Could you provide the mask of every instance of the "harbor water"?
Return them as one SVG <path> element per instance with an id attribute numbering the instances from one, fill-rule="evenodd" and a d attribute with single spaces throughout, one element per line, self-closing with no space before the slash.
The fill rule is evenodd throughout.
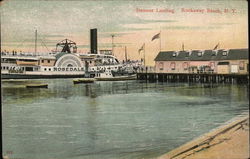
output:
<path id="1" fill-rule="evenodd" d="M 80 84 L 74 85 L 71 79 L 50 79 L 46 80 L 12 80 L 2 81 L 2 106 L 3 114 L 2 118 L 3 126 L 3 154 L 10 158 L 23 159 L 134 159 L 142 159 L 155 158 L 221 125 L 235 116 L 248 112 L 249 108 L 249 94 L 248 85 L 214 84 L 162 83 L 148 83 L 140 81 L 100 81 L 90 84 Z M 32 84 L 34 83 L 47 83 L 49 88 L 25 88 L 25 84 Z"/>

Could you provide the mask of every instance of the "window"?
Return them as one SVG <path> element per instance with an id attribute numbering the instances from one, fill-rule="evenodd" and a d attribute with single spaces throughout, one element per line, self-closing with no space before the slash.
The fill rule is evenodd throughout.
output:
<path id="1" fill-rule="evenodd" d="M 210 62 L 210 68 L 213 70 L 215 67 L 215 63 L 214 62 Z"/>
<path id="2" fill-rule="evenodd" d="M 50 63 L 50 60 L 48 60 L 48 63 Z"/>
<path id="3" fill-rule="evenodd" d="M 239 65 L 239 69 L 242 70 L 244 70 L 244 65 L 245 65 L 244 61 L 240 61 Z"/>
<path id="4" fill-rule="evenodd" d="M 175 70 L 175 62 L 171 62 L 170 66 L 171 70 Z"/>
<path id="5" fill-rule="evenodd" d="M 46 67 L 45 69 L 44 67 L 44 71 L 47 71 Z"/>
<path id="6" fill-rule="evenodd" d="M 51 71 L 51 68 L 49 68 L 49 71 Z"/>
<path id="7" fill-rule="evenodd" d="M 188 69 L 188 64 L 189 63 L 185 62 L 183 64 L 183 69 L 186 70 Z"/>
<path id="8" fill-rule="evenodd" d="M 44 60 L 41 60 L 42 63 L 44 63 Z"/>
<path id="9" fill-rule="evenodd" d="M 202 56 L 202 52 L 198 52 L 198 56 L 201 57 Z"/>
<path id="10" fill-rule="evenodd" d="M 218 62 L 218 65 L 229 65 L 229 62 Z"/>
<path id="11" fill-rule="evenodd" d="M 163 70 L 163 66 L 164 66 L 163 62 L 160 62 L 159 65 L 159 69 L 162 70 Z"/>
<path id="12" fill-rule="evenodd" d="M 223 51 L 222 54 L 223 56 L 227 56 L 228 52 L 227 51 Z"/>
<path id="13" fill-rule="evenodd" d="M 33 67 L 25 67 L 25 71 L 33 71 Z"/>

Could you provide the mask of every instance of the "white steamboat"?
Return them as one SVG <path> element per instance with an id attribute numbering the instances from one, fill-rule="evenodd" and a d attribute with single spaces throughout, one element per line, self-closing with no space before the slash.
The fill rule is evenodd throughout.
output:
<path id="1" fill-rule="evenodd" d="M 76 48 L 75 43 L 67 39 L 66 39 L 57 44 L 57 46 L 63 46 L 62 51 L 50 53 L 46 55 L 40 55 L 28 53 L 24 53 L 20 52 L 18 53 L 14 51 L 10 53 L 5 51 L 1 52 L 1 79 L 24 79 L 47 78 L 77 78 L 89 76 L 94 76 L 95 72 L 101 70 L 116 70 L 120 67 L 122 67 L 117 58 L 111 55 L 95 54 L 80 54 L 76 53 Z M 88 74 L 85 73 L 88 72 Z"/>

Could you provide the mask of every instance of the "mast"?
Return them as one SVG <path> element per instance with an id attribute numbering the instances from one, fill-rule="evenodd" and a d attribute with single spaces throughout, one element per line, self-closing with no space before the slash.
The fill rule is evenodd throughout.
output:
<path id="1" fill-rule="evenodd" d="M 145 63 L 146 65 L 145 58 L 145 42 L 144 45 L 144 66 L 146 66 Z"/>
<path id="2" fill-rule="evenodd" d="M 159 36 L 160 34 L 159 39 L 160 37 L 159 42 L 159 46 L 161 52 L 161 35 L 162 37 L 161 33 L 161 29 L 160 27 L 160 31 Z"/>
<path id="3" fill-rule="evenodd" d="M 35 30 L 35 56 L 37 53 L 37 30 Z"/>
<path id="4" fill-rule="evenodd" d="M 125 60 L 127 63 L 127 47 L 125 45 Z"/>
<path id="5" fill-rule="evenodd" d="M 112 54 L 114 57 L 114 51 L 113 53 L 114 49 L 114 44 L 113 46 L 114 38 L 114 34 L 111 35 L 112 39 Z"/>

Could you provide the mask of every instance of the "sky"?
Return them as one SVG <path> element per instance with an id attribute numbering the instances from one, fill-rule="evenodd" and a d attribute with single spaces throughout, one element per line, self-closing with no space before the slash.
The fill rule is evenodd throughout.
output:
<path id="1" fill-rule="evenodd" d="M 248 32 L 247 1 L 243 0 L 191 0 L 101 0 L 18 0 L 5 0 L 0 2 L 1 22 L 1 46 L 2 50 L 21 50 L 24 52 L 34 52 L 35 30 L 38 32 L 38 52 L 42 53 L 49 52 L 54 49 L 57 43 L 66 38 L 76 42 L 78 47 L 78 51 L 84 53 L 90 51 L 90 29 L 97 28 L 98 32 L 98 49 L 112 49 L 112 40 L 111 35 L 114 34 L 114 54 L 122 61 L 125 57 L 125 46 L 127 47 L 127 51 L 129 59 L 140 59 L 144 57 L 143 52 L 137 52 L 145 42 L 146 65 L 154 65 L 154 59 L 160 51 L 177 51 L 181 50 L 183 44 L 185 50 L 198 50 L 212 49 L 219 43 L 219 49 L 242 48 L 248 48 Z M 152 41 L 152 37 L 160 32 L 160 38 Z"/>

